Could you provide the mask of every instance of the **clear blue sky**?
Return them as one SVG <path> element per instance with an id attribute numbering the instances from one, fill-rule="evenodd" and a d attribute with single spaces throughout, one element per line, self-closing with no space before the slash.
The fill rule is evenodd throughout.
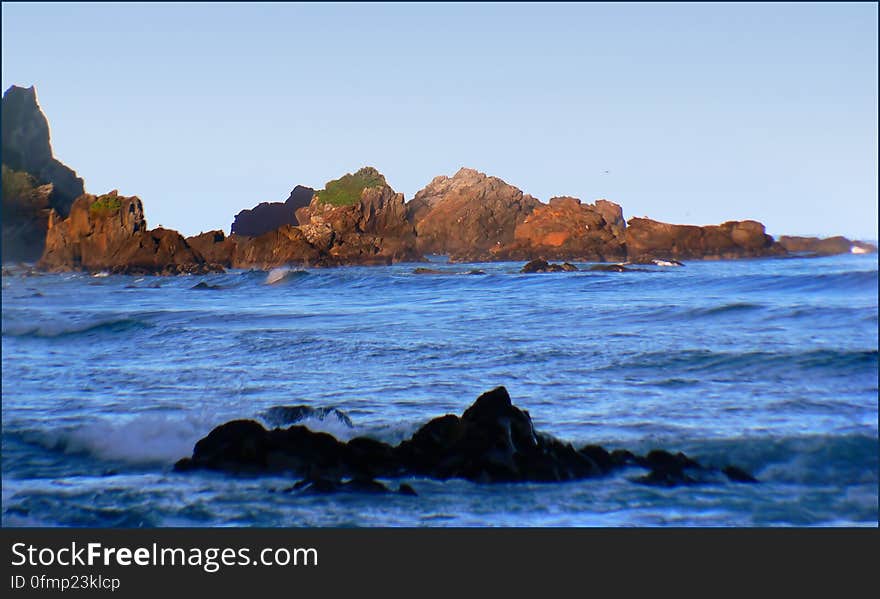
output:
<path id="1" fill-rule="evenodd" d="M 296 183 L 314 187 L 363 165 L 375 165 L 408 200 L 434 176 L 469 166 L 502 178 L 544 201 L 555 195 L 572 195 L 588 201 L 603 197 L 622 204 L 626 218 L 645 215 L 670 222 L 704 224 L 751 217 L 763 221 L 771 234 L 836 234 L 877 239 L 878 13 L 876 4 L 588 5 L 467 5 L 245 4 L 139 5 L 2 4 L 2 86 L 36 84 L 40 102 L 50 121 L 55 155 L 79 172 L 91 193 L 117 189 L 144 199 L 149 226 L 175 227 L 185 234 L 230 226 L 234 213 L 262 201 L 283 201 Z"/>

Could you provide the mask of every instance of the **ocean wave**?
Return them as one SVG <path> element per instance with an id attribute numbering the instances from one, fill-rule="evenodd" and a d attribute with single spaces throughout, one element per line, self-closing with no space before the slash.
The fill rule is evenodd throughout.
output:
<path id="1" fill-rule="evenodd" d="M 347 413 L 333 406 L 320 406 L 293 405 L 289 406 L 274 406 L 263 411 L 257 415 L 269 426 L 285 427 L 296 424 L 306 426 L 312 430 L 332 433 L 339 432 L 346 434 L 355 426 Z"/>
<path id="2" fill-rule="evenodd" d="M 736 374 L 745 371 L 753 377 L 756 368 L 765 375 L 770 371 L 790 371 L 821 370 L 844 374 L 849 374 L 876 371 L 878 366 L 878 350 L 849 350 L 817 349 L 802 352 L 716 352 L 708 350 L 689 350 L 674 352 L 651 352 L 624 359 L 617 363 L 606 366 L 600 370 L 619 370 L 623 372 L 659 371 L 665 372 L 712 373 Z"/>
<path id="3" fill-rule="evenodd" d="M 739 314 L 745 312 L 759 311 L 765 308 L 763 305 L 753 303 L 741 302 L 736 303 L 726 304 L 715 306 L 694 308 L 688 311 L 686 315 L 695 317 L 708 316 L 715 316 L 727 314 Z"/>
<path id="4" fill-rule="evenodd" d="M 295 281 L 309 274 L 307 270 L 287 268 L 275 268 L 270 270 L 266 276 L 264 282 L 267 285 L 279 285 Z"/>
<path id="5" fill-rule="evenodd" d="M 821 292 L 826 293 L 876 290 L 878 285 L 878 270 L 859 270 L 857 271 L 831 272 L 811 274 L 787 274 L 749 275 L 724 279 L 724 284 L 734 288 L 752 291 L 811 292 Z"/>
<path id="6" fill-rule="evenodd" d="M 709 318 L 725 316 L 737 316 L 744 313 L 755 312 L 767 309 L 763 304 L 745 302 L 735 302 L 724 304 L 705 306 L 692 306 L 694 307 L 671 305 L 648 309 L 636 309 L 627 314 L 627 318 L 642 322 L 661 322 L 667 320 L 689 320 L 697 318 Z"/>
<path id="7" fill-rule="evenodd" d="M 792 436 L 780 438 L 745 438 L 684 442 L 681 450 L 707 465 L 719 466 L 734 462 L 752 472 L 760 481 L 787 484 L 824 486 L 830 483 L 842 485 L 877 484 L 880 473 L 879 443 L 878 437 L 864 434 L 846 434 L 842 435 L 822 435 Z"/>
<path id="8" fill-rule="evenodd" d="M 142 414 L 123 420 L 117 419 L 97 418 L 76 426 L 44 430 L 28 430 L 5 434 L 15 434 L 25 442 L 34 444 L 54 452 L 86 455 L 103 461 L 127 463 L 137 465 L 168 465 L 183 457 L 191 454 L 195 443 L 217 425 L 216 417 L 211 415 L 174 417 L 152 414 Z"/>
<path id="9" fill-rule="evenodd" d="M 86 322 L 77 322 L 72 320 L 50 321 L 35 324 L 31 321 L 3 320 L 2 335 L 6 337 L 41 338 L 49 338 L 72 337 L 105 333 L 122 333 L 149 327 L 153 325 L 148 321 L 133 317 L 115 317 Z"/>

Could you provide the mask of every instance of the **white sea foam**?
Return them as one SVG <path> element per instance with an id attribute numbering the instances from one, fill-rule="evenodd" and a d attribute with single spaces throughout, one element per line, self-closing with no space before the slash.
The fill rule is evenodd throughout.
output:
<path id="1" fill-rule="evenodd" d="M 285 268 L 276 268 L 269 271 L 265 283 L 269 285 L 275 284 L 283 280 L 289 271 L 289 269 Z"/>
<path id="2" fill-rule="evenodd" d="M 265 283 L 267 285 L 274 285 L 298 278 L 303 275 L 307 275 L 308 271 L 300 269 L 294 269 L 286 267 L 278 267 L 270 270 L 266 278 Z"/>
<path id="3" fill-rule="evenodd" d="M 105 419 L 99 419 L 87 424 L 60 432 L 53 438 L 45 437 L 44 444 L 60 448 L 69 453 L 86 453 L 102 459 L 140 464 L 171 464 L 181 458 L 191 456 L 195 443 L 217 425 L 216 417 L 189 415 L 171 418 L 165 415 L 143 414 L 122 421 Z"/>

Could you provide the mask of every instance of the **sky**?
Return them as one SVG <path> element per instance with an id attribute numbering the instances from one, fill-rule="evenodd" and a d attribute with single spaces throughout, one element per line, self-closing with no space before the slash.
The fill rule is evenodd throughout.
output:
<path id="1" fill-rule="evenodd" d="M 564 194 L 590 202 L 603 197 L 622 205 L 625 217 L 644 216 L 675 223 L 708 224 L 747 218 L 765 222 L 769 234 L 843 235 L 876 241 L 878 216 L 878 4 L 242 4 L 2 4 L 2 87 L 36 85 L 39 103 L 49 119 L 55 156 L 78 172 L 91 194 L 114 190 L 143 199 L 149 227 L 163 225 L 189 235 L 218 228 L 228 232 L 235 213 L 263 201 L 283 201 L 297 183 L 314 187 L 366 165 L 375 166 L 408 201 L 437 174 L 450 176 L 464 165 L 498 177 L 543 201 Z"/>

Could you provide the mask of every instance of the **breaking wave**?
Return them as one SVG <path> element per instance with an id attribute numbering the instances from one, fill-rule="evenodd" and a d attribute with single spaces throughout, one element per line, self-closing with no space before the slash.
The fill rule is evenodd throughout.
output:
<path id="1" fill-rule="evenodd" d="M 37 324 L 17 321 L 8 322 L 4 318 L 2 330 L 2 336 L 28 338 L 63 338 L 109 333 L 124 333 L 153 326 L 148 321 L 129 317 L 104 319 L 85 323 L 68 320 L 64 321 L 46 322 Z"/>

